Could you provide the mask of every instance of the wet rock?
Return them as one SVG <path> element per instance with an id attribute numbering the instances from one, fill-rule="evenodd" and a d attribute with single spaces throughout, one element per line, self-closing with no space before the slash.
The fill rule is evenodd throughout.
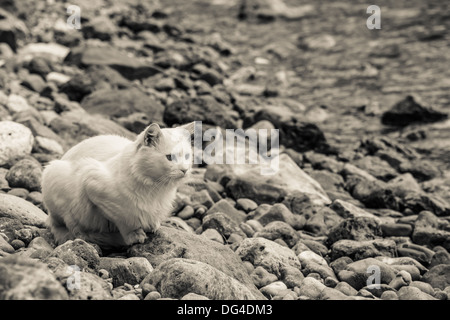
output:
<path id="1" fill-rule="evenodd" d="M 433 297 L 423 292 L 419 289 L 415 287 L 412 287 L 406 286 L 399 289 L 398 294 L 399 300 L 438 300 Z"/>
<path id="2" fill-rule="evenodd" d="M 36 226 L 39 227 L 44 227 L 47 216 L 44 212 L 29 202 L 23 199 L 11 195 L 1 194 L 0 192 L 0 218 L 6 218 L 13 219 L 23 224 Z"/>
<path id="3" fill-rule="evenodd" d="M 450 265 L 446 265 L 443 264 L 432 267 L 427 273 L 426 272 L 423 276 L 422 281 L 423 281 L 430 284 L 433 288 L 438 288 L 442 290 L 443 290 L 448 286 L 450 285 Z"/>
<path id="4" fill-rule="evenodd" d="M 128 256 L 146 257 L 154 268 L 155 268 L 163 262 L 173 258 L 182 258 L 199 261 L 208 264 L 235 279 L 248 287 L 256 298 L 262 297 L 261 293 L 254 287 L 253 282 L 239 257 L 229 248 L 213 241 L 211 241 L 202 236 L 189 233 L 185 231 L 163 226 L 154 234 L 148 234 L 148 240 L 143 244 L 138 244 L 134 245 L 128 249 Z"/>
<path id="5" fill-rule="evenodd" d="M 99 268 L 107 270 L 109 274 L 112 279 L 113 286 L 116 287 L 120 286 L 126 283 L 128 283 L 132 285 L 139 284 L 147 275 L 153 271 L 153 267 L 151 265 L 148 260 L 142 257 L 134 257 L 126 259 L 120 258 L 101 257 L 100 259 Z"/>
<path id="6" fill-rule="evenodd" d="M 331 229 L 328 235 L 328 243 L 331 244 L 339 240 L 345 239 L 361 241 L 370 240 L 381 237 L 382 233 L 380 226 L 377 220 L 373 218 L 369 217 L 361 216 L 363 217 L 358 217 L 346 219 L 338 225 Z"/>
<path id="7" fill-rule="evenodd" d="M 120 117 L 127 116 L 138 111 L 144 113 L 154 122 L 162 121 L 162 116 L 164 107 L 158 102 L 155 99 L 136 88 L 129 88 L 120 90 L 110 89 L 98 90 L 85 97 L 81 103 L 81 106 L 87 111 L 92 114 L 96 114 L 108 115 L 114 117 Z"/>
<path id="8" fill-rule="evenodd" d="M 423 106 L 419 103 L 411 96 L 407 96 L 406 98 L 398 102 L 389 110 L 383 113 L 381 120 L 383 124 L 397 126 L 406 126 L 413 123 L 427 123 L 439 121 L 447 118 L 447 114 Z"/>
<path id="9" fill-rule="evenodd" d="M 163 118 L 164 122 L 170 126 L 177 124 L 182 124 L 202 119 L 203 124 L 216 125 L 223 128 L 232 129 L 237 127 L 235 120 L 232 115 L 232 113 L 228 111 L 215 99 L 211 96 L 202 96 L 195 98 L 189 98 L 173 102 L 165 108 Z"/>
<path id="10" fill-rule="evenodd" d="M 251 291 L 243 284 L 208 264 L 193 260 L 188 259 L 174 258 L 162 263 L 147 277 L 143 281 L 143 283 L 151 283 L 156 287 L 163 297 L 180 298 L 191 292 L 208 297 L 209 299 L 230 300 L 244 300 L 261 298 L 253 295 Z"/>
<path id="11" fill-rule="evenodd" d="M 68 266 L 72 265 L 77 266 L 81 270 L 86 269 L 91 271 L 95 271 L 99 268 L 100 259 L 99 255 L 96 249 L 91 245 L 83 240 L 79 239 L 70 240 L 60 245 L 54 249 L 47 259 L 54 257 L 59 258 L 64 261 Z"/>
<path id="12" fill-rule="evenodd" d="M 271 273 L 275 274 L 277 277 L 281 277 L 281 271 L 284 266 L 291 266 L 300 269 L 301 265 L 298 259 L 295 255 L 293 251 L 274 242 L 263 238 L 247 238 L 241 242 L 236 251 L 243 261 L 249 261 L 256 267 L 261 266 Z"/>
<path id="13" fill-rule="evenodd" d="M 32 259 L 15 256 L 11 256 L 0 259 L 0 299 L 5 300 L 63 300 L 68 299 L 67 292 L 55 278 L 55 277 L 45 264 Z"/>
<path id="14" fill-rule="evenodd" d="M 11 187 L 24 188 L 30 191 L 40 191 L 41 187 L 42 172 L 43 170 L 39 162 L 33 159 L 23 159 L 14 164 L 10 169 L 8 173 L 5 177 Z"/>
<path id="15" fill-rule="evenodd" d="M 253 237 L 260 237 L 271 240 L 282 239 L 289 247 L 293 247 L 297 242 L 299 238 L 298 234 L 295 232 L 294 228 L 285 222 L 281 221 L 274 221 L 269 223 L 264 226 L 263 230 L 255 233 Z"/>
<path id="16" fill-rule="evenodd" d="M 0 121 L 0 148 L 2 151 L 0 154 L 0 165 L 11 164 L 16 160 L 24 157 L 27 155 L 29 155 L 32 149 L 34 140 L 32 133 L 28 128 L 18 123 L 10 121 Z"/>
<path id="17" fill-rule="evenodd" d="M 77 65 L 79 67 L 87 67 L 93 65 L 106 65 L 116 70 L 124 77 L 130 80 L 140 79 L 150 77 L 160 72 L 150 64 L 135 58 L 131 58 L 126 54 L 110 46 L 101 46 L 87 45 L 74 48 L 72 49 L 65 59 L 65 63 Z"/>
<path id="18" fill-rule="evenodd" d="M 377 239 L 373 240 L 360 241 L 350 240 L 340 240 L 334 243 L 331 248 L 331 259 L 334 260 L 338 258 L 343 256 L 347 256 L 354 260 L 358 260 L 383 255 L 390 257 L 395 256 L 396 252 L 396 245 L 393 240 L 385 239 Z"/>

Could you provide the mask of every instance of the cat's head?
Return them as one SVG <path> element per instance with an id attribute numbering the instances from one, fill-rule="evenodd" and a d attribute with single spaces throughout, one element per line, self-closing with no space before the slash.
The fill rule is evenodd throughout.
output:
<path id="1" fill-rule="evenodd" d="M 177 182 L 188 175 L 193 163 L 192 137 L 194 130 L 194 123 L 175 128 L 167 128 L 161 129 L 158 124 L 154 123 L 150 125 L 138 136 L 136 141 L 137 145 L 135 158 L 136 160 L 136 168 L 141 176 L 146 179 L 150 179 L 154 182 L 169 183 Z"/>

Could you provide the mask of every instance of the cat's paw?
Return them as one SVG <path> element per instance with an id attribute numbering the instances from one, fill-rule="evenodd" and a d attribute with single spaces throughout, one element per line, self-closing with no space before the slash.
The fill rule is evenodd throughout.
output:
<path id="1" fill-rule="evenodd" d="M 147 236 L 143 229 L 141 228 L 139 228 L 128 233 L 124 239 L 126 244 L 129 245 L 135 244 L 138 243 L 144 243 L 147 238 Z"/>

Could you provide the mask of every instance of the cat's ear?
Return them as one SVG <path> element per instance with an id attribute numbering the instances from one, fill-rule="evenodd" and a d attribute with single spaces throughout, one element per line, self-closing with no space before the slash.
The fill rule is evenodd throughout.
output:
<path id="1" fill-rule="evenodd" d="M 195 122 L 193 122 L 180 126 L 180 128 L 182 128 L 188 131 L 191 135 L 194 134 L 195 126 Z"/>
<path id="2" fill-rule="evenodd" d="M 161 138 L 162 133 L 161 129 L 158 124 L 154 123 L 153 123 L 147 127 L 144 132 L 144 134 L 143 141 L 144 145 L 149 146 L 151 145 L 156 146 L 159 142 Z"/>

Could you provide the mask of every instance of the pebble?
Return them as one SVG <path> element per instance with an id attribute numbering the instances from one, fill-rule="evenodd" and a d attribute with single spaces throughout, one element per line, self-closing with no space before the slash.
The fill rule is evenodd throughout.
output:
<path id="1" fill-rule="evenodd" d="M 215 229 L 206 229 L 206 230 L 202 232 L 202 235 L 208 239 L 223 244 L 224 242 L 224 240 L 221 234 Z"/>
<path id="2" fill-rule="evenodd" d="M 383 300 L 399 300 L 399 298 L 397 294 L 393 291 L 384 291 L 381 295 L 380 299 L 381 298 Z"/>
<path id="3" fill-rule="evenodd" d="M 285 284 L 281 281 L 278 281 L 271 283 L 259 289 L 266 297 L 273 297 L 281 294 L 281 292 L 285 291 L 287 288 L 286 284 Z"/>

